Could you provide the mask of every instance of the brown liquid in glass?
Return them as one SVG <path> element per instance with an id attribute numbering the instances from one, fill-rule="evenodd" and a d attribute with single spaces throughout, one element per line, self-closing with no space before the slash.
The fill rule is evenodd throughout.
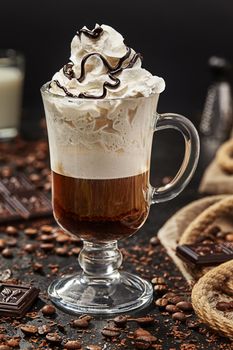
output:
<path id="1" fill-rule="evenodd" d="M 107 242 L 124 238 L 130 236 L 138 230 L 146 220 L 149 211 L 148 196 L 149 173 L 147 172 L 134 176 L 124 178 L 108 179 L 81 179 L 69 177 L 52 172 L 53 194 L 53 205 L 55 217 L 61 226 L 69 232 L 86 240 L 94 242 Z"/>

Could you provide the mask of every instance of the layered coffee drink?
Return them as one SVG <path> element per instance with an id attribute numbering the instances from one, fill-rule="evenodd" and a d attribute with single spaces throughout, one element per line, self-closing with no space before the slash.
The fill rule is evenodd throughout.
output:
<path id="1" fill-rule="evenodd" d="M 159 93 L 165 88 L 163 79 L 152 75 L 141 67 L 142 60 L 141 55 L 125 45 L 122 36 L 111 27 L 104 25 L 96 26 L 92 31 L 84 27 L 76 34 L 71 44 L 71 59 L 53 78 L 49 85 L 49 94 L 43 96 L 46 114 L 49 137 L 52 177 L 53 205 L 55 218 L 62 227 L 69 232 L 87 241 L 99 243 L 113 241 L 132 235 L 142 226 L 146 219 L 149 211 L 149 197 L 150 192 L 149 177 L 151 147 L 154 127 L 152 118 L 148 117 L 153 115 L 156 108 Z"/>

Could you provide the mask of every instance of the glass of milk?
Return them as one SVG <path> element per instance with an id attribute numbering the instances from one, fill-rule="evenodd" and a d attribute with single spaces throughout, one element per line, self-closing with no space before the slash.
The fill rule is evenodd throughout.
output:
<path id="1" fill-rule="evenodd" d="M 0 140 L 10 139 L 17 136 L 20 124 L 21 110 L 22 95 L 24 76 L 24 59 L 22 55 L 14 50 L 10 49 L 6 50 L 0 50 Z"/>

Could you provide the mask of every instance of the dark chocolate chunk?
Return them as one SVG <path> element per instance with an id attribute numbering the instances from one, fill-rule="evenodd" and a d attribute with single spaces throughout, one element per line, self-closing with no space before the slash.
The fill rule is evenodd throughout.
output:
<path id="1" fill-rule="evenodd" d="M 23 316 L 33 303 L 39 294 L 39 290 L 37 288 L 28 286 L 4 284 L 0 284 L 0 316 L 13 316 L 11 317 L 19 316 Z"/>
<path id="2" fill-rule="evenodd" d="M 197 266 L 211 266 L 220 264 L 229 260 L 233 259 L 233 245 L 229 243 L 223 244 L 199 244 L 181 245 L 177 246 L 176 251 L 177 256 L 183 260 L 187 263 Z"/>

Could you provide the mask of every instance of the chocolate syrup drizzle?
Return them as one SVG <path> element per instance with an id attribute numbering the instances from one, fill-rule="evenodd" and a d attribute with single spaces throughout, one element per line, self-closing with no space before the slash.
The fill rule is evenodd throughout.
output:
<path id="1" fill-rule="evenodd" d="M 107 70 L 108 77 L 113 80 L 113 84 L 107 81 L 104 82 L 102 95 L 98 96 L 93 95 L 84 93 L 80 93 L 79 95 L 75 95 L 69 92 L 65 87 L 60 84 L 58 80 L 53 81 L 58 87 L 62 89 L 67 96 L 71 97 L 82 98 L 101 99 L 107 96 L 107 88 L 116 89 L 121 83 L 120 79 L 115 76 L 115 74 L 118 74 L 124 70 L 133 67 L 136 62 L 139 58 L 142 60 L 141 54 L 135 53 L 130 61 L 126 67 L 122 67 L 123 63 L 130 57 L 131 53 L 131 48 L 127 47 L 127 51 L 125 55 L 120 58 L 116 66 L 111 66 L 107 60 L 104 56 L 96 52 L 91 53 L 84 56 L 81 62 L 81 71 L 80 75 L 77 79 L 80 83 L 83 82 L 86 76 L 85 67 L 86 62 L 90 57 L 95 56 L 99 57 Z M 80 36 L 82 32 L 90 38 L 98 39 L 103 31 L 102 27 L 98 27 L 91 31 L 87 29 L 81 29 L 76 35 Z M 73 70 L 73 63 L 67 63 L 63 68 L 63 74 L 70 80 L 75 78 L 75 74 Z"/>

